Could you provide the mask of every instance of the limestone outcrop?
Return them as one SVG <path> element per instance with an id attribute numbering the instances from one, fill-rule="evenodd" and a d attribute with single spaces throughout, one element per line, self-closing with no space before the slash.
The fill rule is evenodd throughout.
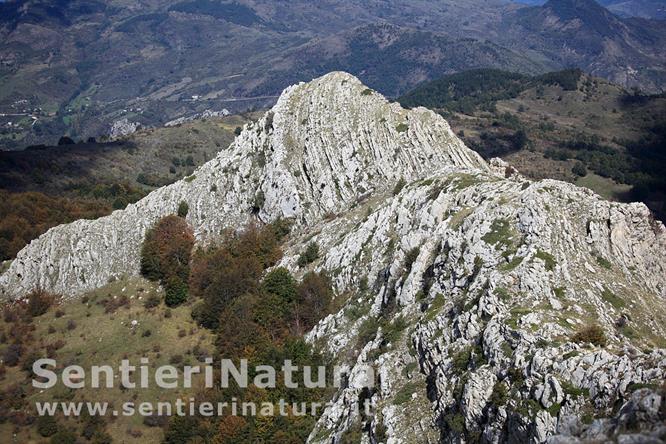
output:
<path id="1" fill-rule="evenodd" d="M 319 322 L 306 339 L 349 369 L 349 385 L 341 388 L 311 434 L 309 442 L 326 443 L 358 426 L 368 442 L 404 443 L 429 442 L 553 443 L 597 441 L 652 442 L 664 437 L 666 353 L 666 231 L 644 205 L 606 202 L 589 190 L 553 180 L 529 181 L 499 159 L 487 163 L 458 139 L 443 118 L 425 109 L 404 110 L 344 73 L 333 73 L 289 88 L 259 122 L 247 125 L 233 144 L 186 179 L 156 191 L 132 206 L 95 221 L 80 221 L 52 229 L 21 251 L 0 279 L 1 297 L 16 299 L 38 286 L 72 298 L 118 277 L 139 273 L 139 251 L 146 230 L 160 217 L 175 212 L 181 200 L 189 203 L 188 219 L 199 243 L 214 242 L 224 229 L 242 227 L 249 222 L 291 218 L 296 222 L 281 264 L 299 275 L 311 270 L 326 271 L 333 279 L 342 309 Z M 314 263 L 300 269 L 296 260 L 310 241 L 319 244 L 321 255 Z M 377 385 L 369 392 L 356 382 L 368 363 L 377 369 Z M 602 330 L 607 343 L 586 344 L 585 329 L 593 325 Z M 372 417 L 359 415 L 356 406 L 368 398 L 376 409 Z M 376 332 L 371 340 L 361 339 L 360 330 Z"/>

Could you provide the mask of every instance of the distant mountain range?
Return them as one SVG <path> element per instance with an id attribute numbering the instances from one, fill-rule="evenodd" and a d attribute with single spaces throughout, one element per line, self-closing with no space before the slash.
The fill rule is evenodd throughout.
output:
<path id="1" fill-rule="evenodd" d="M 657 19 L 662 20 L 666 19 L 666 3 L 662 0 L 600 0 L 599 3 L 615 14 L 624 17 L 636 17 Z M 518 0 L 521 3 L 533 6 L 546 4 L 546 0 Z"/>
<path id="2" fill-rule="evenodd" d="M 77 139 L 106 133 L 115 120 L 124 119 L 146 126 L 158 126 L 172 119 L 210 109 L 242 110 L 269 106 L 283 88 L 292 83 L 307 80 L 331 70 L 344 70 L 359 76 L 369 86 L 393 97 L 403 93 L 422 81 L 469 69 L 490 67 L 528 74 L 535 74 L 574 66 L 625 86 L 660 92 L 666 83 L 666 21 L 617 17 L 591 0 L 553 0 L 542 6 L 529 7 L 500 0 L 493 1 L 355 0 L 293 1 L 286 5 L 279 1 L 155 0 L 102 2 L 97 0 L 13 0 L 0 5 L 0 148 L 15 149 L 36 143 L 53 143 L 64 133 Z"/>

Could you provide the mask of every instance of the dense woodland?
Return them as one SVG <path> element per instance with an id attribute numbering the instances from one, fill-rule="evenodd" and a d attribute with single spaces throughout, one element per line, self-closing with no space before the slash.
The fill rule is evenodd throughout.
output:
<path id="1" fill-rule="evenodd" d="M 516 73 L 492 69 L 478 69 L 450 75 L 434 81 L 424 83 L 398 99 L 401 105 L 408 107 L 423 106 L 439 109 L 444 109 L 451 112 L 472 113 L 477 109 L 486 110 L 494 110 L 494 104 L 498 101 L 517 97 L 520 93 L 534 86 L 558 84 L 566 91 L 575 90 L 583 72 L 579 70 L 567 70 L 549 73 L 540 76 L 532 77 Z"/>
<path id="2" fill-rule="evenodd" d="M 302 339 L 303 333 L 311 329 L 330 309 L 332 294 L 331 283 L 325 274 L 308 272 L 299 283 L 285 268 L 277 268 L 265 274 L 281 257 L 280 245 L 289 232 L 289 224 L 283 220 L 264 227 L 252 225 L 240 233 L 228 232 L 220 244 L 193 252 L 191 231 L 183 218 L 174 215 L 164 218 L 147 234 L 142 255 L 142 272 L 149 279 L 160 280 L 165 288 L 165 304 L 174 306 L 187 302 L 192 303 L 192 316 L 202 326 L 216 332 L 217 355 L 229 359 L 248 359 L 251 369 L 255 365 L 270 365 L 280 369 L 285 359 L 291 359 L 295 365 L 324 365 L 324 357 L 317 355 Z M 176 444 L 196 438 L 219 443 L 274 442 L 299 444 L 305 441 L 316 420 L 313 416 L 238 417 L 230 415 L 220 418 L 174 418 L 166 428 L 165 442 Z M 247 401 L 277 403 L 283 398 L 289 403 L 321 401 L 326 397 L 326 389 L 280 388 L 263 391 L 251 385 L 248 389 L 208 390 L 198 396 L 213 402 Z"/>

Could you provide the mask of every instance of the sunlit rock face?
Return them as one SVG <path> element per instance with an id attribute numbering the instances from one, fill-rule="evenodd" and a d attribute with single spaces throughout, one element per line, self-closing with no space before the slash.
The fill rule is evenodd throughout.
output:
<path id="1" fill-rule="evenodd" d="M 596 441 L 651 442 L 664 436 L 666 352 L 666 231 L 643 204 L 608 203 L 589 190 L 553 180 L 530 182 L 500 160 L 485 162 L 458 139 L 440 116 L 425 109 L 405 110 L 364 86 L 353 76 L 337 72 L 287 89 L 272 110 L 256 123 L 246 126 L 233 144 L 186 179 L 156 191 L 132 206 L 95 221 L 80 221 L 52 229 L 24 249 L 0 278 L 0 290 L 5 298 L 19 298 L 38 286 L 71 298 L 107 283 L 110 279 L 139 273 L 139 254 L 145 232 L 162 216 L 175 213 L 181 201 L 189 203 L 188 219 L 200 244 L 215 242 L 226 228 L 241 228 L 250 222 L 290 218 L 295 222 L 281 264 L 299 276 L 310 270 L 325 271 L 332 277 L 341 309 L 325 318 L 305 338 L 349 371 L 348 386 L 341 388 L 308 439 L 322 444 L 359 427 L 364 443 L 469 442 L 555 443 Z M 572 340 L 575 333 L 593 325 L 602 329 L 608 343 L 604 346 L 585 344 L 586 335 Z M 306 268 L 298 268 L 297 259 L 310 241 L 319 244 L 320 257 Z M 377 385 L 368 392 L 359 382 L 368 362 L 377 370 Z M 357 406 L 369 398 L 375 414 L 359 416 Z"/>

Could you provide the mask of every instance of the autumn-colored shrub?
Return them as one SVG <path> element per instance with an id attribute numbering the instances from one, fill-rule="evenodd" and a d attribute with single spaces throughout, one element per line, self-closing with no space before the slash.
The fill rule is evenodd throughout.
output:
<path id="1" fill-rule="evenodd" d="M 126 295 L 116 297 L 106 298 L 97 303 L 105 308 L 105 313 L 113 313 L 122 307 L 129 308 L 130 300 Z"/>
<path id="2" fill-rule="evenodd" d="M 32 317 L 36 317 L 45 314 L 54 302 L 56 298 L 55 296 L 41 289 L 34 289 L 28 296 L 27 313 Z"/>
<path id="3" fill-rule="evenodd" d="M 155 227 L 149 230 L 146 235 L 141 254 L 141 272 L 148 279 L 155 281 L 160 281 L 165 289 L 165 302 L 170 306 L 175 306 L 181 304 L 187 299 L 188 289 L 186 284 L 190 276 L 190 263 L 191 253 L 194 243 L 194 236 L 192 230 L 184 219 L 178 216 L 170 215 L 159 220 Z"/>
<path id="4" fill-rule="evenodd" d="M 146 233 L 141 255 L 141 272 L 149 280 L 166 282 L 167 278 L 174 276 L 180 277 L 183 281 L 187 281 L 189 277 L 189 266 L 191 251 L 194 244 L 194 236 L 192 230 L 184 219 L 174 215 L 170 215 L 159 220 L 155 226 Z"/>
<path id="5" fill-rule="evenodd" d="M 235 416 L 226 416 L 220 421 L 217 432 L 217 437 L 220 442 L 240 442 L 246 432 L 247 421 L 242 416 Z"/>
<path id="6" fill-rule="evenodd" d="M 193 257 L 190 281 L 190 293 L 202 299 L 193 306 L 192 316 L 205 326 L 216 330 L 215 344 L 219 355 L 236 362 L 240 359 L 247 359 L 254 363 L 278 367 L 287 359 L 300 366 L 309 365 L 315 368 L 325 362 L 299 335 L 317 323 L 327 313 L 332 293 L 329 279 L 324 274 L 308 273 L 299 284 L 286 268 L 276 268 L 262 277 L 265 270 L 275 264 L 280 258 L 280 241 L 288 232 L 282 224 L 272 224 L 263 228 L 251 227 L 239 234 L 229 234 L 220 246 L 197 252 Z M 277 421 L 262 417 L 242 417 L 230 415 L 220 418 L 215 429 L 210 429 L 202 423 L 200 418 L 184 419 L 174 418 L 165 430 L 165 443 L 207 440 L 221 443 L 246 442 L 269 442 L 292 443 L 305 442 L 314 424 L 315 418 L 290 415 Z M 253 386 L 242 388 L 234 385 L 223 391 L 207 391 L 201 395 L 203 399 L 214 399 L 218 402 L 232 400 L 275 403 L 282 399 L 288 399 L 293 402 L 319 402 L 327 396 L 325 389 L 292 389 L 281 383 L 276 389 L 264 390 Z M 201 352 L 193 350 L 192 355 L 197 356 Z"/>
<path id="7" fill-rule="evenodd" d="M 598 325 L 591 325 L 581 329 L 574 334 L 572 338 L 573 342 L 584 343 L 590 343 L 599 346 L 606 346 L 607 340 L 604 329 Z"/>
<path id="8" fill-rule="evenodd" d="M 6 366 L 11 367 L 17 366 L 20 360 L 21 356 L 23 352 L 23 347 L 19 344 L 10 344 L 6 349 L 2 357 L 3 362 Z"/>
<path id="9" fill-rule="evenodd" d="M 220 248 L 198 253 L 193 260 L 192 275 L 190 282 L 190 290 L 192 294 L 203 299 L 205 307 L 199 311 L 201 317 L 197 319 L 200 324 L 208 328 L 215 329 L 219 324 L 219 317 L 225 306 L 234 299 L 246 293 L 256 293 L 259 279 L 263 270 L 261 263 L 257 258 L 250 255 L 235 256 L 229 248 Z"/>

